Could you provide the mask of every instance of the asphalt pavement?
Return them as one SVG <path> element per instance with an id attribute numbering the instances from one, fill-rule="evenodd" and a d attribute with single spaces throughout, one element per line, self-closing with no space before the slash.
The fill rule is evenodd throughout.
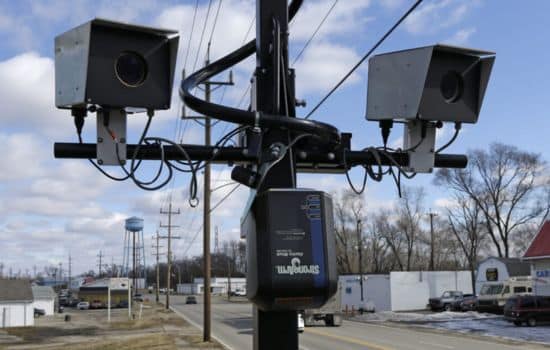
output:
<path id="1" fill-rule="evenodd" d="M 549 348 L 533 344 L 510 343 L 489 338 L 471 337 L 466 334 L 462 334 L 450 332 L 438 332 L 401 327 L 383 324 L 375 324 L 344 321 L 341 327 L 328 327 L 322 326 L 306 327 L 304 332 L 299 335 L 300 349 L 306 350 L 361 349 L 384 350 L 396 349 L 411 350 L 445 350 L 449 349 L 466 350 L 480 349 L 487 350 L 509 350 L 540 349 Z M 220 342 L 229 349 L 237 350 L 252 349 L 252 305 L 244 302 L 228 302 L 220 298 L 212 297 L 212 334 Z M 171 301 L 172 309 L 202 330 L 203 311 L 201 297 L 197 297 L 199 304 L 193 305 L 184 304 L 185 297 L 179 296 L 172 296 Z"/>

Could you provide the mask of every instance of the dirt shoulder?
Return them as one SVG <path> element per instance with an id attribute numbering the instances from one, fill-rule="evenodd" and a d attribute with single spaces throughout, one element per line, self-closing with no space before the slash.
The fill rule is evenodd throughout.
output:
<path id="1" fill-rule="evenodd" d="M 202 343 L 202 333 L 197 329 L 183 320 L 171 311 L 164 309 L 162 305 L 144 305 L 142 309 L 137 308 L 133 315 L 136 319 L 128 320 L 128 309 L 113 309 L 111 315 L 111 323 L 107 322 L 107 309 L 93 310 L 79 310 L 69 309 L 63 314 L 35 319 L 35 326 L 11 328 L 0 330 L 0 350 L 35 349 L 62 350 L 71 349 L 79 350 L 102 349 L 108 350 L 143 349 L 157 350 L 224 349 L 220 345 L 214 342 Z M 65 315 L 70 315 L 70 321 L 65 321 Z"/>

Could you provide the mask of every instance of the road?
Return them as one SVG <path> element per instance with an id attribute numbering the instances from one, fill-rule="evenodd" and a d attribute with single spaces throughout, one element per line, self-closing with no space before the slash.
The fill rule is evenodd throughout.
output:
<path id="1" fill-rule="evenodd" d="M 530 344 L 528 345 L 510 344 L 489 339 L 470 338 L 469 336 L 455 333 L 442 334 L 437 332 L 422 331 L 414 329 L 375 324 L 369 324 L 347 321 L 340 327 L 306 327 L 304 333 L 300 334 L 300 349 L 305 350 L 361 349 L 384 350 L 398 349 L 409 350 L 470 350 L 474 349 L 497 350 L 543 349 L 544 347 Z M 213 297 L 212 306 L 212 328 L 213 336 L 229 348 L 236 350 L 252 349 L 252 313 L 251 304 L 242 302 L 230 303 Z M 171 300 L 172 309 L 202 329 L 202 316 L 203 308 L 199 298 L 199 305 L 185 305 L 183 296 L 173 296 Z"/>

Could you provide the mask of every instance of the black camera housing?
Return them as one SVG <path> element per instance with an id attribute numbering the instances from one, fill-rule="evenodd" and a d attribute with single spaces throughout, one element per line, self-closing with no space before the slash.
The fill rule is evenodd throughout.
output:
<path id="1" fill-rule="evenodd" d="M 126 108 L 125 107 L 159 110 L 170 108 L 176 58 L 179 38 L 176 31 L 139 26 L 100 19 L 95 19 L 55 37 L 55 68 L 56 106 L 60 108 L 77 108 L 92 104 L 103 106 Z"/>

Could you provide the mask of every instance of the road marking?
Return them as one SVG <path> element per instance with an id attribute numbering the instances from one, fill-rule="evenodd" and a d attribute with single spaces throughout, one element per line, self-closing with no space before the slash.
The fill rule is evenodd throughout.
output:
<path id="1" fill-rule="evenodd" d="M 200 330 L 203 330 L 202 326 L 193 321 L 188 317 L 184 314 L 176 309 L 172 306 L 170 306 L 170 309 L 189 323 Z M 212 337 L 224 347 L 229 350 L 234 350 L 232 347 L 225 343 L 218 337 L 212 333 Z"/>
<path id="2" fill-rule="evenodd" d="M 436 343 L 430 342 L 419 341 L 420 344 L 429 345 L 437 347 L 440 347 L 448 349 L 454 349 L 454 347 L 453 346 Z"/>
<path id="3" fill-rule="evenodd" d="M 391 350 L 392 348 L 385 347 L 380 345 L 371 343 L 363 340 L 342 336 L 331 334 L 326 333 L 312 328 L 306 328 L 304 331 L 308 333 L 311 333 L 320 335 L 339 340 L 346 342 L 364 346 L 366 346 L 374 350 Z"/>

